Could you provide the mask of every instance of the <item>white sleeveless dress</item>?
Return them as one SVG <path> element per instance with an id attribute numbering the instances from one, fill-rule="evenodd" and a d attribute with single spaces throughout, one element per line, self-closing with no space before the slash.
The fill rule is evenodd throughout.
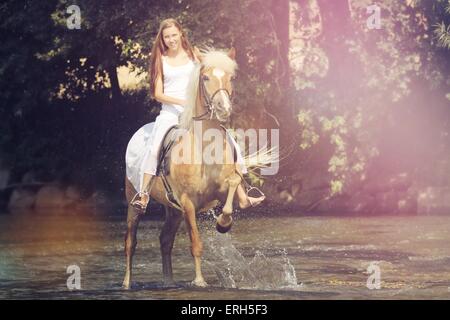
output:
<path id="1" fill-rule="evenodd" d="M 133 136 L 129 142 L 126 152 L 126 174 L 128 179 L 137 191 L 142 190 L 143 179 L 144 173 L 155 175 L 157 164 L 157 154 L 165 134 L 170 127 L 179 123 L 179 116 L 183 110 L 183 106 L 172 104 L 162 104 L 162 109 L 154 122 L 145 125 L 138 130 Z M 195 67 L 194 62 L 190 60 L 187 64 L 179 66 L 172 66 L 166 61 L 166 57 L 162 57 L 163 63 L 164 85 L 164 94 L 168 96 L 184 100 L 186 99 L 187 89 L 191 75 Z M 237 150 L 238 163 L 241 164 L 243 173 L 247 172 L 238 144 L 231 138 Z"/>

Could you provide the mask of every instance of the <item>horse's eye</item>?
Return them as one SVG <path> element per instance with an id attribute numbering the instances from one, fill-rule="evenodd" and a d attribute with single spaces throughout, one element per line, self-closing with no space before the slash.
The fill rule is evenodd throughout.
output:
<path id="1" fill-rule="evenodd" d="M 209 79 L 209 77 L 205 75 L 204 74 L 202 78 L 204 81 L 208 81 Z"/>

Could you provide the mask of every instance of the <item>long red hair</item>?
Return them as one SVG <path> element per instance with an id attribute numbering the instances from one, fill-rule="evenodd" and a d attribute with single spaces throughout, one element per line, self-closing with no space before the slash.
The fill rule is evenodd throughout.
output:
<path id="1" fill-rule="evenodd" d="M 153 98 L 154 97 L 155 91 L 155 86 L 156 80 L 159 75 L 163 78 L 162 56 L 168 49 L 164 42 L 162 33 L 164 29 L 174 26 L 178 29 L 181 34 L 181 43 L 182 47 L 186 52 L 191 60 L 195 60 L 193 49 L 187 37 L 186 33 L 182 27 L 175 19 L 170 18 L 162 21 L 160 24 L 159 30 L 153 45 L 150 58 L 150 65 L 149 69 L 150 79 L 150 92 Z"/>

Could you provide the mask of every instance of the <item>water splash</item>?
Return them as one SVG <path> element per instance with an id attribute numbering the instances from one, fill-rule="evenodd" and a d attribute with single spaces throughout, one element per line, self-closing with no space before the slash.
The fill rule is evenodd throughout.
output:
<path id="1" fill-rule="evenodd" d="M 244 255 L 234 246 L 230 234 L 221 234 L 209 229 L 204 241 L 205 249 L 204 259 L 206 263 L 213 269 L 217 276 L 221 286 L 228 288 L 232 288 L 264 290 L 289 289 L 294 290 L 302 287 L 298 283 L 295 270 L 288 257 L 286 249 L 278 250 L 274 256 L 269 257 L 260 250 L 252 251 Z"/>

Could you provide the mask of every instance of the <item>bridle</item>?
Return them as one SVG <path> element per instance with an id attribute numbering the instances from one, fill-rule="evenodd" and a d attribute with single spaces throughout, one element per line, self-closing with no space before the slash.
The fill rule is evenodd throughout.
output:
<path id="1" fill-rule="evenodd" d="M 204 100 L 206 104 L 204 106 L 207 110 L 202 114 L 201 115 L 192 117 L 192 119 L 196 121 L 205 120 L 212 120 L 214 116 L 214 112 L 215 113 L 217 118 L 220 120 L 217 114 L 216 106 L 214 105 L 213 101 L 216 95 L 221 91 L 225 91 L 225 92 L 231 102 L 231 95 L 227 89 L 225 88 L 221 88 L 217 89 L 210 97 L 206 89 L 203 77 L 200 77 L 200 93 Z"/>

